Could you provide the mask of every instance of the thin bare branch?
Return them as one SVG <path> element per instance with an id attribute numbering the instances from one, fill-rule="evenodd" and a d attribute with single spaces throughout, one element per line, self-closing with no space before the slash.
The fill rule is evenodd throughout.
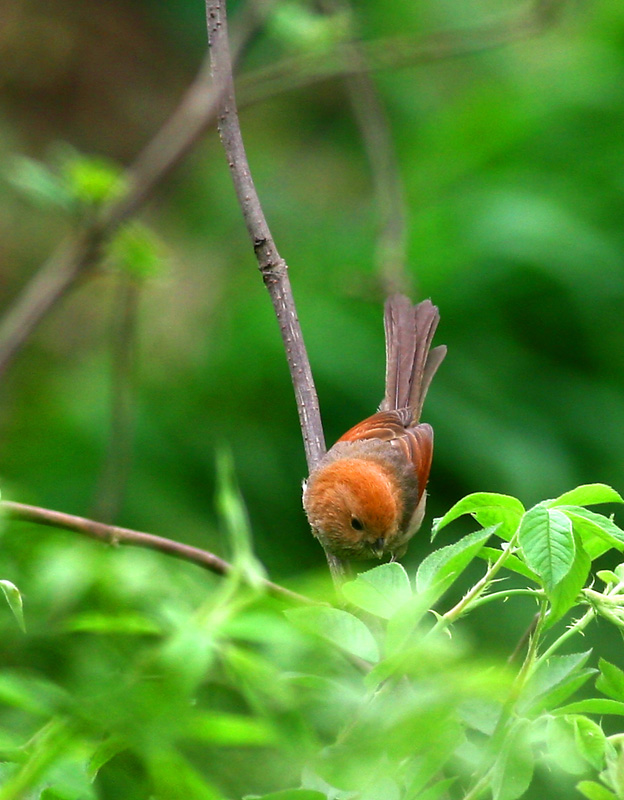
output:
<path id="1" fill-rule="evenodd" d="M 215 85 L 219 87 L 222 100 L 218 116 L 218 127 L 230 169 L 237 197 L 263 279 L 271 298 L 282 336 L 293 385 L 308 466 L 310 471 L 318 464 L 326 449 L 316 390 L 297 314 L 286 262 L 279 254 L 268 225 L 252 178 L 242 137 L 236 104 L 231 60 L 229 48 L 225 0 L 205 0 L 210 54 Z M 334 580 L 339 583 L 345 573 L 344 565 L 330 553 L 325 552 Z"/>
<path id="2" fill-rule="evenodd" d="M 0 510 L 7 519 L 39 524 L 75 532 L 97 541 L 112 545 L 129 545 L 157 551 L 194 564 L 213 573 L 224 576 L 234 570 L 232 565 L 211 552 L 156 535 L 109 525 L 89 519 L 47 509 L 11 501 L 1 501 Z M 267 591 L 276 596 L 292 602 L 307 604 L 317 604 L 315 601 L 268 580 L 263 580 L 262 584 Z"/>

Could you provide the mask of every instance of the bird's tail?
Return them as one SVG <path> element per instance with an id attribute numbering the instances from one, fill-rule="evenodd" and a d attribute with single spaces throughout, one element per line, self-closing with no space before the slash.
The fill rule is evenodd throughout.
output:
<path id="1" fill-rule="evenodd" d="M 386 301 L 384 318 L 386 345 L 386 390 L 384 399 L 380 407 L 381 411 L 408 408 L 412 411 L 411 424 L 419 422 L 425 398 L 432 379 L 435 373 L 446 354 L 447 346 L 441 345 L 431 349 L 431 343 L 439 321 L 439 310 L 428 299 L 414 306 L 406 296 L 395 294 Z"/>

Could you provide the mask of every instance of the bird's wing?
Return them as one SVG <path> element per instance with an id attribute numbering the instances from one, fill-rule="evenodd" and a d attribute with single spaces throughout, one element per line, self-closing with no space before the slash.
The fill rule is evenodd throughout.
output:
<path id="1" fill-rule="evenodd" d="M 416 472 L 418 491 L 418 500 L 422 496 L 428 480 L 432 461 L 433 447 L 433 429 L 426 422 L 410 427 L 406 427 L 410 414 L 409 409 L 402 409 L 398 411 L 381 411 L 371 416 L 359 423 L 344 434 L 338 441 L 353 441 L 376 439 L 387 442 L 402 450 L 406 458 Z"/>

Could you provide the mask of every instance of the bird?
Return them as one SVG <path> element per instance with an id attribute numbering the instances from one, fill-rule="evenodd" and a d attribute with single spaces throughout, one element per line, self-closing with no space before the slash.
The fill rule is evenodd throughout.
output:
<path id="1" fill-rule="evenodd" d="M 404 294 L 394 294 L 386 300 L 384 311 L 386 355 L 385 395 L 377 412 L 350 428 L 326 453 L 304 483 L 303 506 L 313 533 L 328 552 L 343 560 L 398 559 L 405 554 L 410 540 L 422 525 L 426 502 L 426 489 L 432 462 L 434 433 L 430 425 L 420 421 L 424 401 L 431 382 L 447 351 L 446 345 L 431 346 L 439 320 L 439 309 L 428 299 L 414 305 Z"/>

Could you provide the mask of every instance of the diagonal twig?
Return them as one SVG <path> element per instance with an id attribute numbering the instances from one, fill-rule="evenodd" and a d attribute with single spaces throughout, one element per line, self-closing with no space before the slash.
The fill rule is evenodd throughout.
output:
<path id="1" fill-rule="evenodd" d="M 8 519 L 39 524 L 75 532 L 101 542 L 113 545 L 130 545 L 157 551 L 194 564 L 218 575 L 228 575 L 233 569 L 233 565 L 210 552 L 160 536 L 102 523 L 89 519 L 34 506 L 11 501 L 0 501 L 0 511 Z M 307 604 L 318 604 L 317 602 L 268 580 L 262 580 L 261 585 L 272 594 L 292 602 Z"/>

